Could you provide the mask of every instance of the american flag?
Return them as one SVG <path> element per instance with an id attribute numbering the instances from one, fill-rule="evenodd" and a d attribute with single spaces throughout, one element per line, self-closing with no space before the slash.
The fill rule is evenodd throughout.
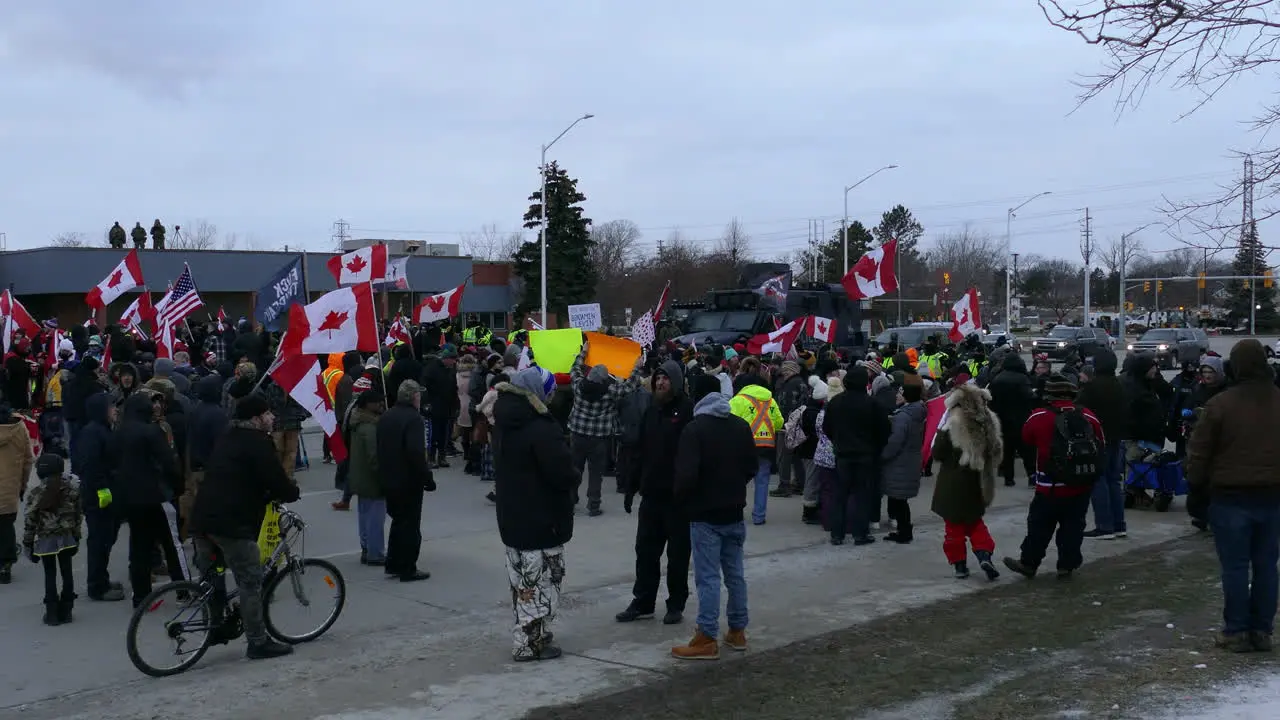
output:
<path id="1" fill-rule="evenodd" d="M 173 286 L 156 308 L 157 313 L 156 322 L 159 327 L 169 326 L 174 327 L 203 305 L 202 301 L 194 285 L 189 267 L 184 264 L 184 270 Z"/>

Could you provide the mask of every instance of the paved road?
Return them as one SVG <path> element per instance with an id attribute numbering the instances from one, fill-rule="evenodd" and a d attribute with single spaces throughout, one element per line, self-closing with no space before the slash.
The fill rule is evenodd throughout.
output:
<path id="1" fill-rule="evenodd" d="M 11 649 L 0 661 L 0 718 L 109 720 L 185 716 L 213 719 L 259 716 L 268 706 L 276 719 L 385 720 L 518 717 L 528 710 L 664 678 L 681 670 L 668 656 L 668 648 L 692 633 L 692 601 L 683 626 L 617 625 L 611 616 L 627 604 L 633 575 L 634 517 L 623 514 L 619 495 L 608 494 L 602 518 L 579 516 L 575 536 L 567 551 L 568 573 L 557 636 L 567 652 L 565 659 L 535 667 L 510 663 L 510 612 L 503 550 L 497 536 L 492 506 L 482 498 L 488 486 L 451 468 L 438 474 L 439 491 L 426 498 L 423 563 L 434 575 L 426 582 L 403 586 L 359 565 L 354 513 L 332 512 L 332 467 L 319 464 L 318 436 L 307 437 L 315 465 L 298 476 L 305 495 L 295 506 L 310 523 L 306 554 L 331 558 L 348 578 L 348 609 L 330 633 L 285 659 L 263 663 L 245 662 L 241 646 L 215 648 L 189 674 L 165 681 L 142 677 L 126 659 L 124 641 L 128 603 L 102 604 L 81 600 L 72 626 L 48 628 L 40 624 L 42 577 L 35 565 L 19 565 L 12 585 L 0 588 L 0 636 Z M 750 529 L 747 549 L 754 653 L 877 617 L 983 588 L 982 582 L 955 583 L 941 554 L 941 523 L 927 512 L 932 482 L 927 479 L 912 508 L 920 523 L 917 542 L 910 546 L 830 547 L 819 530 L 799 523 L 799 499 L 772 499 L 768 525 Z M 1088 558 L 1160 543 L 1188 532 L 1184 514 L 1137 513 L 1128 540 L 1087 547 Z M 1011 551 L 1021 539 L 1028 490 L 1001 488 L 988 522 L 1001 550 Z M 113 578 L 126 578 L 124 534 L 111 561 Z M 77 559 L 77 581 L 83 594 L 83 556 Z"/>

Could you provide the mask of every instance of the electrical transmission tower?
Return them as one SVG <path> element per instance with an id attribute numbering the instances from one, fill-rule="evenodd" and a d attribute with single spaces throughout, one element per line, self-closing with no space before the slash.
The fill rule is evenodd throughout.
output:
<path id="1" fill-rule="evenodd" d="M 336 250 L 341 251 L 344 249 L 346 242 L 350 240 L 349 223 L 341 218 L 333 223 L 333 230 L 332 237 Z"/>

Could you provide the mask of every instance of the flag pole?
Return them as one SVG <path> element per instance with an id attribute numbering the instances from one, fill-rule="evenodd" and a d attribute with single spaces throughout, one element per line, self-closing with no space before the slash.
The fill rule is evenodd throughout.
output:
<path id="1" fill-rule="evenodd" d="M 382 340 L 378 329 L 377 320 L 377 312 L 372 313 L 373 331 L 373 336 L 377 342 L 378 348 L 375 354 L 378 358 L 378 363 L 380 371 L 382 366 L 381 359 Z M 389 398 L 387 386 L 385 377 L 383 377 L 382 387 L 384 396 L 384 404 L 389 408 L 391 404 Z M 370 272 L 368 283 L 370 293 L 371 303 L 374 296 L 374 287 L 372 279 L 372 272 Z"/>

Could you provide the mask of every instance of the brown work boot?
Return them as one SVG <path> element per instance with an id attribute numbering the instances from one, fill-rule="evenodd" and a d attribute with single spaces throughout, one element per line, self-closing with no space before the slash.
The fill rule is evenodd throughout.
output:
<path id="1" fill-rule="evenodd" d="M 1224 633 L 1219 633 L 1215 639 L 1215 646 L 1226 651 L 1234 653 L 1244 653 L 1253 652 L 1255 648 L 1248 633 L 1244 632 L 1230 634 Z"/>
<path id="2" fill-rule="evenodd" d="M 741 652 L 747 650 L 747 638 L 744 629 L 730 629 L 724 637 L 723 642 L 732 650 Z"/>
<path id="3" fill-rule="evenodd" d="M 697 660 L 714 660 L 719 658 L 719 645 L 715 639 L 705 634 L 699 629 L 687 645 L 673 647 L 671 651 L 673 657 L 680 659 Z"/>

